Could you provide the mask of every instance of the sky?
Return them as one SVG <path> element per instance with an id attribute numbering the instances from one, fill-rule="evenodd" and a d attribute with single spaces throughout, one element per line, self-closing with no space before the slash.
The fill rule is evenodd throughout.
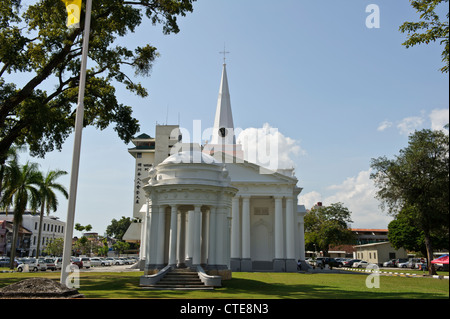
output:
<path id="1" fill-rule="evenodd" d="M 229 53 L 226 61 L 235 127 L 247 134 L 270 128 L 277 129 L 283 165 L 294 167 L 299 187 L 303 188 L 298 201 L 309 209 L 319 200 L 325 205 L 341 201 L 352 213 L 352 228 L 386 228 L 392 218 L 380 209 L 375 187 L 369 177 L 371 159 L 383 156 L 393 158 L 408 142 L 408 135 L 414 131 L 428 128 L 439 129 L 448 122 L 449 112 L 448 74 L 440 73 L 442 48 L 437 44 L 422 45 L 406 49 L 402 44 L 407 37 L 398 30 L 404 21 L 418 21 L 419 17 L 408 0 L 369 0 L 321 1 L 287 0 L 270 1 L 265 0 L 200 0 L 194 3 L 194 12 L 178 19 L 181 33 L 164 36 L 161 26 L 153 26 L 147 20 L 135 33 L 117 42 L 132 48 L 149 43 L 157 47 L 160 54 L 153 67 L 151 77 L 135 79 L 150 91 L 147 98 L 138 98 L 118 85 L 117 94 L 119 102 L 132 106 L 135 117 L 140 121 L 141 132 L 154 136 L 156 124 L 177 124 L 191 132 L 194 121 L 200 121 L 203 129 L 213 126 L 222 69 L 224 45 Z M 133 144 L 125 145 L 110 127 L 103 131 L 87 128 L 83 133 L 75 222 L 84 225 L 91 224 L 96 232 L 103 234 L 113 218 L 132 217 L 133 197 L 134 158 L 126 151 Z M 73 143 L 72 135 L 65 143 L 62 152 L 50 152 L 44 160 L 21 155 L 21 161 L 30 160 L 41 164 L 41 170 L 62 169 L 70 173 Z M 379 26 L 370 29 L 365 21 L 377 11 L 365 11 L 373 3 L 379 10 Z M 68 201 L 60 196 L 60 207 L 54 214 L 66 221 Z M 69 188 L 70 174 L 59 180 Z"/>

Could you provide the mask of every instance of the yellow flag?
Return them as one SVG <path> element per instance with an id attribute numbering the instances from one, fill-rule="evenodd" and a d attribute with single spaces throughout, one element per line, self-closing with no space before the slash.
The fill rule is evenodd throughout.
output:
<path id="1" fill-rule="evenodd" d="M 61 0 L 65 3 L 68 16 L 67 21 L 67 27 L 72 28 L 78 28 L 80 24 L 80 16 L 82 0 Z"/>

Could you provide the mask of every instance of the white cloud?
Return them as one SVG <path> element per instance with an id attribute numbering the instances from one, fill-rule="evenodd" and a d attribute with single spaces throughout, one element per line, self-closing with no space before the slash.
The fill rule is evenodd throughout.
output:
<path id="1" fill-rule="evenodd" d="M 242 145 L 244 153 L 244 159 L 270 169 L 284 169 L 293 168 L 295 165 L 294 159 L 298 156 L 306 153 L 300 146 L 298 141 L 285 136 L 276 129 L 272 127 L 267 123 L 265 123 L 262 128 L 247 128 L 240 133 L 237 138 L 237 143 Z"/>
<path id="2" fill-rule="evenodd" d="M 400 131 L 400 134 L 405 135 L 409 135 L 422 126 L 424 122 L 424 118 L 416 116 L 417 117 L 408 117 L 401 120 L 397 127 Z"/>
<path id="3" fill-rule="evenodd" d="M 422 111 L 420 116 L 415 116 L 407 117 L 397 122 L 396 126 L 398 129 L 400 134 L 408 136 L 416 130 L 420 130 L 427 127 L 433 130 L 445 130 L 444 127 L 449 121 L 449 109 L 436 109 L 431 111 L 428 115 Z M 393 126 L 394 123 L 388 120 L 385 120 L 378 125 L 377 131 L 384 131 Z"/>
<path id="4" fill-rule="evenodd" d="M 298 198 L 298 201 L 299 205 L 305 205 L 305 208 L 308 209 L 312 208 L 317 202 L 321 202 L 322 200 L 322 195 L 316 191 L 314 191 L 304 194 L 301 193 Z"/>
<path id="5" fill-rule="evenodd" d="M 351 218 L 353 219 L 352 228 L 368 228 L 383 229 L 387 227 L 392 218 L 379 208 L 379 202 L 375 197 L 376 193 L 376 189 L 370 177 L 371 170 L 366 171 L 361 171 L 357 176 L 348 178 L 340 184 L 329 186 L 328 189 L 332 194 L 322 199 L 322 195 L 315 191 L 299 196 L 299 204 L 305 204 L 307 209 L 311 208 L 317 201 L 322 201 L 325 206 L 334 203 L 340 202 L 352 212 Z"/>
<path id="6" fill-rule="evenodd" d="M 388 128 L 389 128 L 394 124 L 391 122 L 386 120 L 382 122 L 377 129 L 379 131 L 383 131 L 387 129 Z"/>
<path id="7" fill-rule="evenodd" d="M 429 115 L 429 117 L 431 121 L 431 129 L 436 130 L 444 130 L 444 126 L 449 123 L 449 109 L 434 109 Z"/>

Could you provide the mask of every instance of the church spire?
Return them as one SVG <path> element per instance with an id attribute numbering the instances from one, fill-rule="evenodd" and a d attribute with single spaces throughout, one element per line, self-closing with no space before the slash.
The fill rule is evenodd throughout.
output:
<path id="1" fill-rule="evenodd" d="M 232 113 L 231 106 L 230 94 L 229 90 L 226 66 L 225 60 L 224 60 L 221 83 L 219 93 L 217 105 L 214 125 L 211 144 L 233 145 L 236 144 L 236 140 L 234 132 L 234 126 Z M 224 54 L 229 53 L 224 50 Z"/>

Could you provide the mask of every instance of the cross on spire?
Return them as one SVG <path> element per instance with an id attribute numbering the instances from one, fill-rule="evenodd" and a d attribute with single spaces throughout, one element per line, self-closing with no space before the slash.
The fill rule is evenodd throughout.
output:
<path id="1" fill-rule="evenodd" d="M 228 54 L 231 52 L 226 51 L 226 48 L 224 44 L 224 51 L 218 53 L 225 55 L 224 56 L 224 64 L 226 64 L 226 54 Z"/>

